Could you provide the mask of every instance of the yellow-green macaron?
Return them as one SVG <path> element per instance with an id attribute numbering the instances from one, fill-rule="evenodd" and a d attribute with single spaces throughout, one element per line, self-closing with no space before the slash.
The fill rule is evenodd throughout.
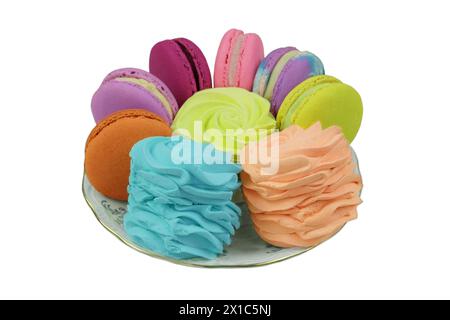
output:
<path id="1" fill-rule="evenodd" d="M 321 75 L 307 79 L 292 90 L 286 97 L 279 110 L 277 117 L 277 126 L 282 130 L 294 124 L 307 128 L 320 121 L 323 128 L 326 128 L 335 125 L 340 127 L 349 142 L 353 141 L 357 134 L 361 124 L 363 112 L 363 107 L 361 98 L 357 91 L 352 87 L 331 76 L 325 75 Z"/>

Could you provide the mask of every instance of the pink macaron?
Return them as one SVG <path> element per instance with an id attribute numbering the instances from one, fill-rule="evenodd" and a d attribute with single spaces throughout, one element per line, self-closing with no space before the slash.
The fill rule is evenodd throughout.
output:
<path id="1" fill-rule="evenodd" d="M 246 34 L 241 30 L 231 29 L 223 37 L 219 47 L 215 63 L 214 78 L 215 87 L 240 87 L 248 90 L 252 90 L 253 83 L 256 72 L 260 63 L 264 57 L 264 48 L 261 38 L 256 34 L 252 33 Z"/>

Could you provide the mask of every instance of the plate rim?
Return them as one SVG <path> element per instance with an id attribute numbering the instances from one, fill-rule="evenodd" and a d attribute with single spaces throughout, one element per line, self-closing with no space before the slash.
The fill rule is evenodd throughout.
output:
<path id="1" fill-rule="evenodd" d="M 204 265 L 193 262 L 188 262 L 158 255 L 150 250 L 141 248 L 130 241 L 122 237 L 108 226 L 100 219 L 93 206 L 86 196 L 85 186 L 86 174 L 83 169 L 82 190 L 83 197 L 94 215 L 97 221 L 111 234 L 121 242 L 127 246 L 140 253 L 153 258 L 163 261 L 181 266 L 196 268 L 213 269 L 227 269 L 250 268 L 257 268 L 271 265 L 286 261 L 304 254 L 333 238 L 347 225 L 345 224 L 330 237 L 327 239 L 315 245 L 308 248 L 301 252 L 294 253 L 285 257 L 276 259 L 270 261 L 243 265 Z M 352 147 L 351 149 L 355 159 L 356 167 L 361 177 L 361 181 L 363 182 L 359 164 L 359 160 L 356 153 Z M 362 182 L 360 193 L 361 196 L 364 184 Z"/>
<path id="2" fill-rule="evenodd" d="M 96 219 L 103 227 L 105 229 L 117 239 L 121 242 L 127 246 L 140 253 L 159 260 L 164 261 L 178 265 L 183 266 L 196 268 L 215 269 L 227 269 L 250 268 L 262 267 L 274 264 L 288 260 L 296 257 L 308 252 L 328 240 L 328 239 L 314 246 L 308 248 L 301 252 L 295 253 L 282 258 L 277 259 L 265 262 L 256 263 L 245 265 L 205 265 L 193 263 L 161 256 L 155 253 L 150 250 L 143 249 L 126 239 L 121 236 L 104 223 L 99 217 L 94 209 L 94 207 L 88 199 L 86 193 L 84 186 L 86 178 L 86 174 L 83 174 L 82 185 L 82 193 L 85 200 Z M 337 231 L 335 235 L 340 232 L 345 225 Z"/>

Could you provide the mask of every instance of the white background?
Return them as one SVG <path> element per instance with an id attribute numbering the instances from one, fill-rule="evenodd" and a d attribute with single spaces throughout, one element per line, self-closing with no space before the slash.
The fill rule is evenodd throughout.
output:
<path id="1" fill-rule="evenodd" d="M 0 121 L 1 145 L 0 298 L 211 298 L 235 299 L 368 298 L 450 298 L 450 195 L 449 116 L 449 10 L 447 1 L 265 1 L 235 0 L 221 1 L 19 1 L 0 1 Z M 147 68 L 149 51 L 154 43 L 163 39 L 185 36 L 196 42 L 204 50 L 212 69 L 217 47 L 224 32 L 231 27 L 259 33 L 268 52 L 278 47 L 290 45 L 316 53 L 323 60 L 327 72 L 354 86 L 363 98 L 365 110 L 362 128 L 353 145 L 359 156 L 365 185 L 359 219 L 347 225 L 344 230 L 329 242 L 300 257 L 269 267 L 238 270 L 210 270 L 180 267 L 139 254 L 118 241 L 98 224 L 84 200 L 81 191 L 85 140 L 94 124 L 90 109 L 91 96 L 107 73 L 119 67 Z"/>

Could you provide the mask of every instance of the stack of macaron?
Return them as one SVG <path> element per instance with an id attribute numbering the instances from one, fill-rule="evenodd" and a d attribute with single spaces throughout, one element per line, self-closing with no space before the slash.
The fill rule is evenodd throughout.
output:
<path id="1" fill-rule="evenodd" d="M 151 48 L 148 71 L 134 68 L 119 69 L 108 74 L 92 97 L 91 108 L 96 125 L 87 139 L 85 150 L 85 173 L 91 184 L 97 191 L 110 198 L 128 202 L 128 211 L 124 218 L 124 228 L 129 238 L 141 247 L 170 258 L 181 259 L 198 258 L 213 259 L 223 253 L 239 225 L 240 209 L 231 201 L 233 194 L 241 185 L 256 231 L 265 242 L 281 247 L 311 247 L 329 238 L 348 221 L 355 218 L 361 186 L 360 177 L 356 175 L 349 145 L 357 135 L 362 119 L 362 101 L 357 91 L 334 77 L 326 75 L 322 61 L 313 53 L 290 47 L 279 48 L 264 56 L 263 42 L 257 34 L 232 29 L 223 36 L 216 56 L 213 76 L 203 51 L 193 41 L 182 38 L 161 41 Z M 266 166 L 278 169 L 274 172 L 264 173 Z"/>

